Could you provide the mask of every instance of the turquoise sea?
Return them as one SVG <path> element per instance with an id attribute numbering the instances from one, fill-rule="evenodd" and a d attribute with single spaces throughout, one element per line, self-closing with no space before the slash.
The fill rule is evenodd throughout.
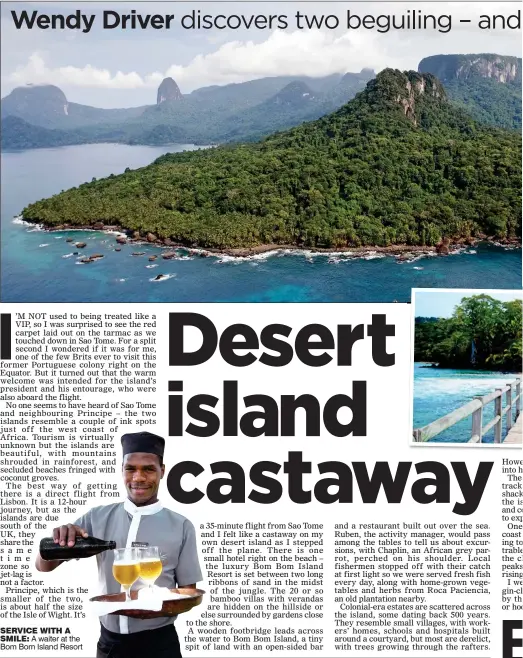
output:
<path id="1" fill-rule="evenodd" d="M 485 395 L 506 384 L 516 380 L 516 374 L 512 373 L 466 370 L 441 369 L 429 367 L 425 364 L 415 363 L 414 368 L 414 428 L 422 427 L 453 411 L 471 400 L 476 396 Z M 431 442 L 466 443 L 471 437 L 471 416 L 438 435 Z M 494 403 L 485 406 L 483 417 L 483 425 L 487 424 L 494 416 Z M 487 443 L 493 443 L 493 429 L 482 440 Z M 502 437 L 506 436 L 505 423 L 504 421 Z"/>
<path id="2" fill-rule="evenodd" d="M 219 257 L 205 258 L 180 251 L 177 260 L 149 262 L 147 257 L 160 252 L 156 246 L 127 245 L 116 253 L 115 236 L 97 232 L 76 231 L 49 233 L 13 220 L 28 203 L 92 179 L 123 172 L 126 167 L 135 168 L 148 164 L 165 152 L 195 147 L 184 146 L 146 147 L 111 144 L 84 145 L 1 153 L 1 238 L 1 299 L 5 302 L 374 302 L 410 301 L 411 287 L 494 288 L 521 288 L 521 252 L 484 244 L 448 257 L 427 257 L 409 262 L 398 263 L 395 258 L 372 254 L 362 258 L 349 258 L 345 256 L 277 252 L 246 259 Z M 79 264 L 79 258 L 100 252 L 105 258 L 88 264 Z M 65 240 L 69 237 L 88 244 L 80 251 Z M 166 275 L 159 281 L 153 281 L 158 274 Z M 136 251 L 146 253 L 142 256 L 131 256 Z"/>

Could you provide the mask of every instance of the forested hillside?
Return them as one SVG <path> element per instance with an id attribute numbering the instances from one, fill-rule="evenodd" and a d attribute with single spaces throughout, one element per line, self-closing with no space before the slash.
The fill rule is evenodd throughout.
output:
<path id="1" fill-rule="evenodd" d="M 451 240 L 482 236 L 512 238 L 521 236 L 521 140 L 517 134 L 480 125 L 468 115 L 448 103 L 444 89 L 434 76 L 388 69 L 369 82 L 365 90 L 335 113 L 254 144 L 220 147 L 203 151 L 165 155 L 148 167 L 89 183 L 24 208 L 23 218 L 55 226 L 64 224 L 87 226 L 102 222 L 186 244 L 221 248 L 274 244 L 327 247 L 374 245 L 435 245 L 445 238 Z"/>
<path id="2" fill-rule="evenodd" d="M 9 149 L 34 148 L 101 142 L 114 142 L 151 145 L 172 143 L 213 144 L 234 141 L 254 141 L 270 134 L 322 116 L 337 109 L 365 87 L 366 82 L 374 77 L 374 71 L 366 68 L 359 73 L 349 73 L 318 78 L 283 76 L 254 80 L 242 83 L 201 88 L 183 96 L 173 78 L 167 78 L 159 85 L 156 105 L 124 109 L 101 109 L 69 102 L 61 89 L 51 85 L 18 87 L 2 100 L 2 121 L 1 126 L 2 148 Z"/>
<path id="3" fill-rule="evenodd" d="M 442 367 L 457 369 L 509 370 L 515 372 L 521 372 L 522 362 L 522 300 L 502 302 L 487 295 L 476 295 L 465 299 L 457 306 L 451 318 L 430 319 L 416 318 L 415 331 L 415 361 L 431 362 Z"/>
<path id="4" fill-rule="evenodd" d="M 471 54 L 469 55 L 437 55 L 423 59 L 419 65 L 419 73 L 429 72 L 439 78 L 445 86 L 449 97 L 456 105 L 463 108 L 479 121 L 508 129 L 521 130 L 522 83 L 521 58 L 491 54 Z"/>

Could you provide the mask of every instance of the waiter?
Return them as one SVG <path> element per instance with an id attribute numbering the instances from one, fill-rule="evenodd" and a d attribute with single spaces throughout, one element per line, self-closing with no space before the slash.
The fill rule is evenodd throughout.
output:
<path id="1" fill-rule="evenodd" d="M 161 587 L 194 587 L 202 578 L 198 560 L 194 526 L 188 519 L 163 507 L 157 496 L 160 483 L 165 471 L 163 456 L 165 443 L 164 439 L 148 432 L 126 434 L 122 436 L 123 459 L 122 471 L 127 497 L 124 502 L 93 508 L 72 524 L 64 525 L 53 530 L 54 541 L 62 546 L 74 546 L 76 537 L 94 536 L 102 539 L 115 541 L 118 548 L 132 547 L 135 542 L 140 545 L 158 546 L 163 568 L 162 572 L 155 584 Z M 176 617 L 161 617 L 144 620 L 114 615 L 101 616 L 101 633 L 97 648 L 97 658 L 142 658 L 145 654 L 157 658 L 181 658 L 180 647 L 173 621 Z M 104 586 L 104 594 L 115 594 L 122 590 L 112 574 L 113 554 L 110 550 L 97 555 L 99 577 Z M 35 567 L 40 571 L 49 572 L 58 567 L 62 561 L 46 561 L 38 554 Z"/>

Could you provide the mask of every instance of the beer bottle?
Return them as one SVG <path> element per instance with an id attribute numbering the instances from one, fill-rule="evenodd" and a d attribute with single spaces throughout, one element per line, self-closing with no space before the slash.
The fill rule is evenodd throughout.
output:
<path id="1" fill-rule="evenodd" d="M 40 555 L 42 559 L 47 561 L 58 560 L 66 560 L 84 558 L 93 556 L 108 550 L 112 550 L 116 548 L 116 542 L 103 540 L 93 537 L 81 538 L 83 537 L 76 537 L 74 546 L 61 546 L 57 543 L 55 543 L 53 537 L 46 537 L 41 540 L 40 545 Z"/>

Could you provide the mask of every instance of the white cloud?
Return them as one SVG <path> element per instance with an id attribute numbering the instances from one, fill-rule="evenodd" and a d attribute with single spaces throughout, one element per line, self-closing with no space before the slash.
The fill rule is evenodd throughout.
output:
<path id="1" fill-rule="evenodd" d="M 387 65 L 387 55 L 381 46 L 379 35 L 348 34 L 338 35 L 316 31 L 274 32 L 262 43 L 235 40 L 226 43 L 207 55 L 197 55 L 185 66 L 174 64 L 168 67 L 165 73 L 155 72 L 142 75 L 134 71 L 126 72 L 97 68 L 89 64 L 82 67 L 69 66 L 49 67 L 40 52 L 33 53 L 25 64 L 16 68 L 5 80 L 14 85 L 51 83 L 57 85 L 99 88 L 124 89 L 137 89 L 157 86 L 164 76 L 172 76 L 185 90 L 209 84 L 224 84 L 268 76 L 287 75 L 308 75 L 315 77 L 337 72 L 356 71 L 370 64 L 380 69 Z"/>
<path id="2" fill-rule="evenodd" d="M 163 72 L 155 71 L 147 72 L 146 66 L 155 67 L 156 63 L 148 65 L 145 52 L 142 72 L 107 69 L 104 57 L 103 68 L 92 64 L 82 66 L 51 66 L 47 55 L 34 51 L 25 63 L 3 78 L 10 86 L 31 83 L 51 83 L 69 88 L 76 87 L 111 90 L 135 90 L 155 88 L 165 76 L 172 76 L 184 92 L 206 85 L 239 82 L 267 76 L 292 75 L 322 76 L 337 72 L 357 71 L 365 67 L 371 67 L 378 71 L 386 67 L 405 69 L 415 68 L 423 57 L 440 53 L 497 52 L 504 54 L 520 54 L 520 32 L 481 31 L 477 26 L 477 18 L 486 8 L 482 3 L 423 4 L 423 12 L 438 14 L 452 13 L 453 27 L 449 33 L 408 29 L 386 33 L 363 29 L 355 30 L 298 30 L 274 31 L 262 41 L 254 40 L 243 32 L 225 42 L 219 40 L 226 35 L 211 31 L 206 35 L 208 52 L 199 54 L 185 64 L 173 63 Z M 351 9 L 352 13 L 366 14 L 391 13 L 397 15 L 421 11 L 408 4 L 387 5 L 378 3 L 369 3 Z M 119 57 L 108 57 L 108 63 L 125 61 L 125 48 L 140 48 L 140 40 L 133 35 L 134 43 L 118 41 Z M 495 7 L 501 11 L 514 7 L 499 1 Z M 458 19 L 465 16 L 472 19 L 472 23 L 460 24 Z M 317 3 L 316 14 L 320 6 L 327 8 L 331 3 Z M 345 11 L 338 10 L 341 19 Z"/>
<path id="3" fill-rule="evenodd" d="M 29 58 L 27 64 L 17 67 L 7 78 L 8 82 L 18 85 L 23 85 L 28 83 L 66 85 L 83 87 L 119 89 L 134 89 L 157 86 L 163 77 L 161 73 L 152 73 L 144 78 L 135 72 L 126 73 L 119 71 L 113 74 L 107 69 L 99 69 L 88 64 L 81 68 L 72 66 L 48 67 L 42 55 L 34 52 Z"/>
<path id="4" fill-rule="evenodd" d="M 222 84 L 241 81 L 268 76 L 289 75 L 308 75 L 314 77 L 322 76 L 337 72 L 357 71 L 366 66 L 372 65 L 382 69 L 386 64 L 386 55 L 379 42 L 378 35 L 364 35 L 359 33 L 336 35 L 331 33 L 316 31 L 304 31 L 284 32 L 278 31 L 272 33 L 266 40 L 260 43 L 249 41 L 231 41 L 222 45 L 215 51 L 206 55 L 198 55 L 186 66 L 172 65 L 166 72 L 185 87 L 189 86 L 209 84 Z"/>

